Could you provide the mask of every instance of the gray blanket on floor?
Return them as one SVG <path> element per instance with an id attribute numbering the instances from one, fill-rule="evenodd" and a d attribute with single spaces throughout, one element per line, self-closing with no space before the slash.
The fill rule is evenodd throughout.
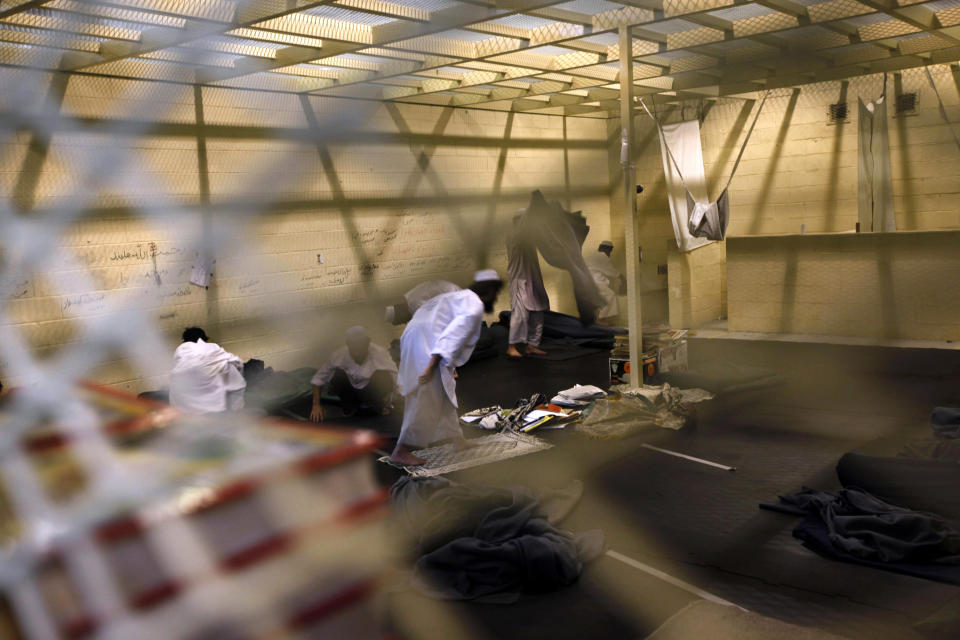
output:
<path id="1" fill-rule="evenodd" d="M 914 511 L 889 504 L 863 491 L 849 488 L 834 492 L 823 492 L 806 489 L 794 495 L 780 497 L 782 503 L 801 510 L 825 525 L 828 541 L 836 553 L 855 559 L 887 563 L 930 563 L 952 565 L 960 565 L 960 533 L 948 522 L 939 516 Z M 794 531 L 794 535 L 808 543 L 814 541 L 808 534 L 811 530 L 809 518 Z"/>
<path id="2" fill-rule="evenodd" d="M 572 584 L 579 576 L 585 563 L 602 553 L 603 532 L 595 531 L 577 535 L 558 529 L 555 524 L 569 512 L 579 499 L 583 487 L 577 482 L 563 491 L 539 496 L 522 487 L 501 488 L 479 487 L 456 484 L 442 477 L 416 478 L 404 476 L 391 487 L 391 505 L 397 522 L 408 535 L 416 559 L 412 583 L 419 591 L 436 598 L 506 603 L 515 602 L 522 591 L 548 591 Z"/>

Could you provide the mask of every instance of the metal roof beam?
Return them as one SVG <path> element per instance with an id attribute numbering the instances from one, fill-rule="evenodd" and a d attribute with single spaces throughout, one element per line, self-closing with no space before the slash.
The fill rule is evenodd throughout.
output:
<path id="1" fill-rule="evenodd" d="M 187 20 L 184 29 L 175 29 L 160 27 L 143 31 L 140 35 L 140 41 L 133 46 L 109 47 L 96 56 L 73 57 L 65 56 L 61 64 L 61 69 L 73 71 L 132 57 L 186 43 L 202 38 L 221 34 L 228 29 L 249 27 L 263 21 L 276 18 L 311 7 L 329 4 L 333 0 L 319 0 L 315 1 L 293 0 L 289 2 L 280 2 L 276 0 L 247 0 L 236 3 L 233 20 L 227 24 L 202 20 Z M 250 62 L 242 65 L 251 66 Z"/>
<path id="2" fill-rule="evenodd" d="M 530 9 L 557 4 L 563 0 L 500 0 L 497 4 L 499 8 L 471 5 L 450 7 L 430 13 L 429 22 L 423 23 L 396 21 L 372 27 L 370 45 L 381 47 L 397 43 L 401 46 L 403 41 L 419 38 L 483 21 L 514 14 Z M 284 59 L 283 64 L 276 64 L 272 68 L 307 62 L 326 57 L 326 53 L 312 57 L 308 54 L 300 56 L 294 54 Z M 217 81 L 233 78 L 250 73 L 269 69 L 240 70 L 218 73 L 206 80 Z M 345 44 L 336 53 L 361 51 L 365 45 Z"/>

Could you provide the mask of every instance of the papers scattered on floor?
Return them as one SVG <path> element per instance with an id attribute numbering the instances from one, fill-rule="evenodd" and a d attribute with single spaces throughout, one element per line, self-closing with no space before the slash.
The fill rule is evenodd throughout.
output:
<path id="1" fill-rule="evenodd" d="M 496 430 L 504 417 L 503 409 L 498 405 L 477 409 L 469 412 L 460 417 L 461 421 L 488 430 Z"/>
<path id="2" fill-rule="evenodd" d="M 527 419 L 529 421 L 533 421 L 538 420 L 546 416 L 555 416 L 565 418 L 570 416 L 567 413 L 542 409 L 535 409 L 528 414 Z"/>
<path id="3" fill-rule="evenodd" d="M 525 413 L 519 426 L 512 429 L 526 433 L 538 428 L 549 429 L 562 429 L 570 422 L 578 420 L 581 415 L 581 411 L 577 409 L 565 409 L 557 405 L 540 404 L 535 408 Z M 475 410 L 461 416 L 461 421 L 486 430 L 494 430 L 506 427 L 506 418 L 513 414 L 513 410 L 503 410 L 499 405 Z"/>
<path id="4" fill-rule="evenodd" d="M 564 410 L 559 407 L 553 408 L 556 405 L 541 405 L 542 408 L 536 408 L 528 413 L 521 431 L 527 433 L 536 429 L 563 429 L 566 425 L 579 419 L 582 411 L 571 409 Z"/>
<path id="5" fill-rule="evenodd" d="M 594 399 L 605 397 L 606 393 L 601 389 L 592 385 L 580 385 L 578 384 L 568 389 L 561 391 L 551 399 L 551 403 L 562 406 L 573 407 L 582 407 L 587 405 Z"/>

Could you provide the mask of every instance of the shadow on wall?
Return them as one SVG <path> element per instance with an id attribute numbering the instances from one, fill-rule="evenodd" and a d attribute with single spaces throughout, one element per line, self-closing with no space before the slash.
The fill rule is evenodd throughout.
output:
<path id="1" fill-rule="evenodd" d="M 480 265 L 487 265 L 489 258 L 489 250 L 496 218 L 496 201 L 500 197 L 509 149 L 507 142 L 511 137 L 515 113 L 511 112 L 507 116 L 502 137 L 504 143 L 499 152 L 490 203 L 487 208 L 487 213 L 483 229 L 483 238 L 475 256 L 475 264 Z M 570 190 L 569 177 L 568 152 L 564 147 L 565 191 L 568 195 Z M 563 120 L 564 130 L 564 138 L 566 141 L 566 132 L 567 120 L 565 116 Z"/>
<path id="2" fill-rule="evenodd" d="M 201 246 L 208 247 L 213 246 L 212 229 L 213 222 L 210 207 L 210 183 L 209 166 L 206 139 L 206 123 L 202 89 L 200 85 L 194 84 L 193 89 L 196 127 L 198 180 L 202 226 Z M 205 296 L 206 314 L 206 325 L 214 329 L 220 329 L 221 321 L 219 309 L 219 290 L 214 281 L 214 286 L 210 295 Z"/>
<path id="3" fill-rule="evenodd" d="M 191 138 L 204 146 L 210 141 L 266 141 L 324 146 L 341 145 L 360 150 L 378 146 L 406 146 L 418 150 L 421 175 L 411 175 L 410 183 L 419 183 L 425 176 L 434 188 L 433 193 L 418 195 L 405 194 L 400 197 L 365 194 L 352 197 L 341 188 L 341 195 L 319 198 L 273 198 L 267 203 L 250 203 L 251 193 L 240 199 L 223 194 L 208 205 L 210 213 L 224 213 L 268 204 L 274 211 L 292 211 L 340 207 L 348 198 L 353 209 L 411 207 L 455 209 L 462 206 L 516 203 L 518 207 L 525 203 L 531 190 L 538 188 L 562 190 L 569 197 L 606 197 L 607 189 L 604 185 L 572 187 L 569 179 L 585 167 L 569 164 L 568 151 L 607 151 L 605 140 L 535 137 L 513 138 L 514 114 L 508 113 L 503 135 L 469 135 L 444 133 L 444 125 L 458 109 L 444 108 L 436 129 L 430 133 L 414 133 L 404 122 L 397 105 L 388 102 L 388 109 L 396 116 L 397 132 L 366 131 L 353 128 L 318 128 L 316 119 L 306 127 L 217 124 L 202 121 L 202 91 L 197 91 L 197 122 L 151 122 L 146 130 L 141 122 L 117 118 L 64 116 L 62 120 L 52 118 L 31 137 L 30 149 L 19 172 L 14 194 L 20 210 L 32 210 L 52 137 L 77 123 L 93 134 L 107 134 L 125 138 L 148 135 L 154 139 Z M 477 184 L 475 190 L 451 193 L 431 166 L 431 159 L 438 148 L 500 149 L 496 177 L 491 184 Z M 539 184 L 504 190 L 502 185 L 510 150 L 556 151 L 564 154 L 565 181 L 550 185 Z M 163 212 L 170 207 L 165 203 L 146 203 L 135 208 L 122 205 L 92 206 L 86 212 L 91 216 L 112 216 L 135 215 L 140 212 Z M 57 73 L 51 89 L 51 105 L 59 112 L 71 74 Z M 199 179 L 202 198 L 210 199 L 209 174 L 201 169 Z M 178 204 L 184 211 L 200 211 L 204 205 Z M 198 148 L 198 158 L 202 163 L 205 150 Z M 60 205 L 48 207 L 53 214 L 59 212 Z"/>
<path id="4" fill-rule="evenodd" d="M 358 237 L 358 230 L 355 220 L 354 210 L 344 190 L 332 157 L 328 148 L 320 139 L 315 139 L 314 143 L 318 153 L 326 180 L 334 196 L 334 202 L 338 210 L 342 224 L 350 237 Z M 320 125 L 310 104 L 308 96 L 301 94 L 299 97 L 304 114 L 311 130 L 316 133 L 320 131 Z M 353 242 L 351 248 L 358 265 L 370 263 L 370 257 L 359 242 Z M 374 297 L 375 291 L 369 276 L 373 274 L 367 274 L 362 281 L 367 299 Z M 394 227 L 399 224 L 399 220 L 395 220 Z"/>
<path id="5" fill-rule="evenodd" d="M 431 134 L 433 141 L 430 145 L 410 145 L 411 151 L 414 154 L 419 171 L 411 174 L 401 194 L 401 198 L 412 196 L 416 191 L 422 179 L 426 178 L 435 193 L 447 200 L 450 195 L 442 179 L 431 165 L 432 158 L 443 139 L 443 135 L 453 114 L 453 108 L 444 108 Z M 456 203 L 443 207 L 461 241 L 467 246 L 471 245 L 471 234 L 463 219 L 462 212 Z M 405 134 L 413 133 L 397 106 L 388 102 L 386 108 L 398 130 Z M 502 173 L 495 179 L 495 183 L 502 180 Z M 500 195 L 498 191 L 493 195 L 494 199 Z"/>
<path id="6" fill-rule="evenodd" d="M 378 104 L 332 123 L 323 119 L 326 102 L 304 96 L 288 105 L 282 117 L 246 114 L 245 96 L 262 97 L 254 92 L 191 85 L 165 93 L 154 90 L 162 84 L 142 84 L 125 94 L 122 80 L 115 81 L 117 92 L 90 97 L 104 87 L 74 73 L 46 73 L 35 97 L 45 97 L 42 121 L 19 117 L 14 106 L 0 117 L 24 124 L 27 150 L 12 168 L 19 171 L 10 194 L 16 211 L 30 212 L 38 219 L 68 218 L 79 223 L 104 223 L 83 240 L 92 247 L 133 242 L 113 220 L 139 232 L 151 225 L 187 239 L 176 247 L 177 282 L 153 261 L 157 287 L 186 286 L 186 293 L 154 294 L 152 286 L 129 286 L 142 258 L 94 266 L 98 275 L 123 271 L 122 278 L 97 280 L 89 290 L 107 293 L 103 308 L 123 291 L 150 290 L 142 309 L 164 334 L 179 334 L 185 317 L 237 342 L 258 342 L 268 322 L 282 336 L 290 329 L 303 333 L 309 315 L 327 304 L 339 314 L 366 318 L 385 299 L 392 300 L 419 277 L 460 277 L 503 253 L 497 217 L 526 204 L 532 189 L 550 190 L 552 197 L 607 199 L 606 175 L 591 156 L 606 157 L 607 145 L 592 127 L 563 119 L 563 136 L 556 116 L 505 114 L 477 116 L 463 110 Z M 298 244 L 297 232 L 261 232 L 273 237 L 261 256 L 232 251 L 261 220 L 299 212 L 326 217 L 344 240 L 335 240 L 345 263 L 355 269 L 350 277 L 331 283 L 320 272 L 291 285 L 285 276 L 317 265 L 267 265 L 262 256 L 308 253 L 280 243 Z M 45 301 L 56 307 L 41 319 L 58 325 L 33 332 L 43 348 L 66 344 L 74 323 L 79 327 L 87 317 L 75 309 L 65 318 L 56 297 L 71 292 L 58 289 Z M 216 244 L 237 255 L 219 254 L 218 275 L 206 290 L 186 285 L 194 248 Z M 397 266 L 408 253 L 377 257 L 406 241 L 431 257 L 457 259 L 432 262 L 429 269 L 392 270 L 381 278 L 372 266 Z M 396 232 L 407 212 L 428 213 L 439 223 L 426 236 L 400 241 Z M 99 166 L 95 146 L 119 148 L 114 169 L 84 182 L 84 168 Z M 398 161 L 389 180 L 378 180 L 376 159 L 358 171 L 356 159 L 379 156 Z M 61 191 L 62 177 L 82 183 L 84 194 Z M 70 160 L 75 148 L 86 154 L 79 170 L 62 159 Z M 377 237 L 359 240 L 371 223 L 368 218 L 377 217 Z M 196 222 L 196 230 L 169 226 L 173 220 Z M 476 129 L 449 130 L 464 122 L 473 123 Z M 291 159 L 311 165 L 285 169 Z M 253 273 L 246 284 L 228 282 Z M 373 109 L 379 109 L 376 122 L 366 120 Z M 554 129 L 541 136 L 535 127 Z M 305 295 L 326 287 L 324 295 Z M 482 163 L 475 173 L 468 165 Z M 305 304 L 288 304 L 293 297 Z"/>
<path id="7" fill-rule="evenodd" d="M 730 161 L 735 149 L 739 149 L 736 143 L 740 135 L 745 132 L 749 116 L 756 103 L 756 100 L 748 100 L 743 103 L 737 117 L 728 134 L 722 146 L 722 152 L 713 162 L 714 170 L 707 180 L 708 188 L 708 194 L 713 194 L 720 183 L 722 173 L 726 168 L 726 164 Z M 702 127 L 710 110 L 707 110 L 701 123 Z"/>
<path id="8" fill-rule="evenodd" d="M 23 212 L 28 212 L 33 210 L 36 199 L 38 185 L 49 154 L 52 136 L 52 132 L 45 129 L 37 129 L 32 132 L 26 155 L 12 192 L 11 204 L 14 209 Z M 59 113 L 63 104 L 70 75 L 66 73 L 55 73 L 52 77 L 52 81 L 45 101 L 51 111 L 55 110 Z"/>
<path id="9" fill-rule="evenodd" d="M 916 196 L 913 185 L 913 173 L 911 165 L 911 160 L 908 156 L 909 151 L 907 129 L 907 117 L 895 117 L 896 128 L 901 157 L 899 162 L 900 168 L 900 179 L 903 186 L 901 195 L 904 205 L 904 229 L 917 229 L 918 225 L 916 213 Z M 894 75 L 894 90 L 895 102 L 903 95 L 903 88 L 902 75 L 898 73 Z M 897 111 L 888 105 L 888 113 Z"/>
<path id="10" fill-rule="evenodd" d="M 763 223 L 762 214 L 769 199 L 773 185 L 774 178 L 777 174 L 777 170 L 782 154 L 778 151 L 783 148 L 789 129 L 791 120 L 797 104 L 800 93 L 800 88 L 794 88 L 784 112 L 783 119 L 774 146 L 775 153 L 770 160 L 770 164 L 767 170 L 766 178 L 761 189 L 755 206 L 756 212 L 748 235 L 759 235 Z"/>
<path id="11" fill-rule="evenodd" d="M 886 243 L 882 243 L 879 248 L 877 264 L 880 301 L 880 309 L 883 337 L 890 339 L 901 337 L 901 331 L 898 323 L 897 296 L 895 289 L 893 269 L 893 257 L 890 245 Z"/>
<path id="12" fill-rule="evenodd" d="M 824 213 L 825 221 L 823 227 L 825 231 L 833 231 L 837 212 L 837 197 L 839 185 L 839 171 L 844 129 L 846 122 L 842 120 L 835 123 L 833 141 L 825 202 L 825 209 Z M 842 81 L 840 87 L 840 91 L 837 102 L 843 105 L 847 100 L 849 81 Z"/>
<path id="13" fill-rule="evenodd" d="M 787 250 L 784 260 L 785 264 L 782 292 L 783 297 L 779 331 L 782 333 L 792 333 L 794 328 L 793 322 L 796 303 L 798 275 L 798 261 L 796 249 L 791 245 Z"/>

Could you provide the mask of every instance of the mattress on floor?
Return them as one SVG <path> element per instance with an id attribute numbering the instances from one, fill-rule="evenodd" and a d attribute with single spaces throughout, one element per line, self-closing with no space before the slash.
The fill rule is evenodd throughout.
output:
<path id="1" fill-rule="evenodd" d="M 960 439 L 946 439 L 936 438 L 927 427 L 923 429 L 911 429 L 877 439 L 857 448 L 857 453 L 879 457 L 893 457 L 934 460 L 948 460 L 960 463 Z"/>
<path id="2" fill-rule="evenodd" d="M 245 407 L 249 409 L 261 409 L 270 414 L 275 413 L 308 397 L 312 397 L 312 389 L 311 380 L 316 372 L 315 368 L 305 367 L 289 371 L 273 371 L 259 377 L 253 384 L 249 384 L 244 394 Z"/>
<path id="3" fill-rule="evenodd" d="M 960 520 L 960 469 L 960 461 L 884 456 L 873 456 L 854 451 L 842 455 L 837 466 L 837 474 L 842 486 L 859 488 L 890 503 L 917 511 L 931 512 L 952 520 Z"/>
<path id="4" fill-rule="evenodd" d="M 565 314 L 551 311 L 544 311 L 543 344 L 566 344 L 602 348 L 613 348 L 614 336 L 626 334 L 627 328 L 601 325 L 597 324 L 583 325 L 579 318 Z M 509 329 L 511 311 L 507 310 L 502 310 L 499 315 L 499 326 Z"/>
<path id="5" fill-rule="evenodd" d="M 837 473 L 842 486 L 861 488 L 889 502 L 920 511 L 929 511 L 953 520 L 960 520 L 960 454 L 960 438 L 938 437 L 935 429 L 944 408 L 938 407 L 933 413 L 930 424 L 907 427 L 894 434 L 873 440 L 844 455 L 837 464 Z"/>

